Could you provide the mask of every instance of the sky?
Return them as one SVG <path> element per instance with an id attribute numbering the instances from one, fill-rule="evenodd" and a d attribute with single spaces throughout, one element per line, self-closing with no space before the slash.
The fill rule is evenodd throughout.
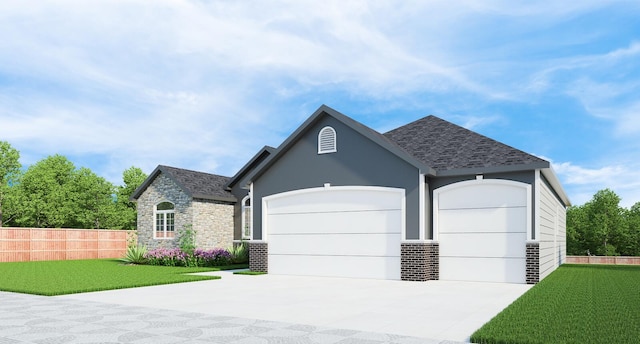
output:
<path id="1" fill-rule="evenodd" d="M 515 0 L 495 1 L 179 1 L 155 0 L 35 1 L 3 0 L 0 4 L 0 141 L 7 141 L 20 152 L 24 168 L 54 153 L 64 155 L 78 167 L 86 167 L 117 185 L 122 185 L 122 172 L 133 165 L 148 173 L 160 164 L 231 176 L 265 145 L 276 147 L 323 103 L 382 133 L 431 114 L 550 161 L 573 205 L 585 204 L 599 189 L 610 188 L 622 198 L 621 206 L 629 207 L 640 200 L 640 19 L 640 1 L 519 1 Z"/>

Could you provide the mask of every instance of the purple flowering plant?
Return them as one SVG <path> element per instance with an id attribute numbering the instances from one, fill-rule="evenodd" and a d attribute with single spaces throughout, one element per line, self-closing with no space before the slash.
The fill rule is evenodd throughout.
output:
<path id="1" fill-rule="evenodd" d="M 208 267 L 226 265 L 232 261 L 232 255 L 227 250 L 218 248 L 209 250 L 195 249 L 191 255 L 178 248 L 159 248 L 146 252 L 145 257 L 149 265 L 179 266 L 198 267 Z"/>

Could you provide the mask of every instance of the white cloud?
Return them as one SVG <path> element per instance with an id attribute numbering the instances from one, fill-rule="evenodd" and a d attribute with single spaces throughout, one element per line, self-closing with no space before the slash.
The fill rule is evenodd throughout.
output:
<path id="1" fill-rule="evenodd" d="M 456 121 L 473 130 L 501 120 L 498 116 L 469 116 L 485 103 L 510 99 L 526 102 L 532 95 L 547 92 L 554 87 L 570 94 L 563 86 L 579 86 L 577 82 L 558 85 L 558 74 L 570 70 L 579 75 L 595 65 L 615 66 L 636 57 L 640 48 L 637 42 L 598 56 L 544 59 L 527 59 L 533 43 L 526 39 L 510 39 L 509 29 L 530 33 L 607 5 L 600 1 L 561 2 L 463 1 L 370 2 L 366 1 L 290 1 L 210 2 L 158 0 L 102 1 L 81 2 L 71 1 L 43 1 L 26 6 L 20 1 L 3 1 L 0 10 L 0 137 L 26 149 L 30 157 L 55 153 L 106 157 L 110 175 L 116 175 L 132 164 L 149 170 L 162 163 L 232 175 L 262 144 L 277 145 L 321 103 L 332 105 L 334 93 L 375 103 L 391 104 L 400 109 L 444 115 L 459 114 Z M 580 99 L 601 99 L 586 106 L 619 121 L 620 133 L 636 134 L 640 129 L 636 114 L 639 104 L 629 101 L 621 105 L 611 101 L 629 85 L 611 79 L 609 94 L 603 88 L 608 80 L 596 79 Z M 403 117 L 380 122 L 405 125 Z M 509 44 L 498 41 L 507 37 Z M 499 39 L 484 41 L 496 35 Z"/>
<path id="2" fill-rule="evenodd" d="M 622 198 L 621 205 L 628 208 L 635 203 L 640 201 L 640 176 L 637 172 L 640 164 L 630 165 L 619 165 L 605 166 L 594 168 L 585 167 L 569 162 L 552 162 L 552 167 L 558 175 L 568 194 L 571 200 L 574 205 L 580 205 L 590 200 L 597 191 L 608 188 L 614 191 Z"/>

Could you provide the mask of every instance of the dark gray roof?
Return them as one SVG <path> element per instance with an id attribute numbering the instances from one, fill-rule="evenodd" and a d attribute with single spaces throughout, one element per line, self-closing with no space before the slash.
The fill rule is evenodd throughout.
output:
<path id="1" fill-rule="evenodd" d="M 200 199 L 217 200 L 221 201 L 236 202 L 236 198 L 227 190 L 226 186 L 230 179 L 229 177 L 178 168 L 163 165 L 159 165 L 149 176 L 145 181 L 132 195 L 131 199 L 138 199 L 144 191 L 161 172 L 171 179 L 188 195 L 193 198 Z"/>
<path id="2" fill-rule="evenodd" d="M 236 183 L 246 176 L 248 173 L 252 171 L 258 166 L 276 150 L 276 148 L 269 146 L 265 146 L 257 153 L 232 177 L 226 186 L 228 188 L 233 188 Z"/>
<path id="3" fill-rule="evenodd" d="M 428 116 L 385 133 L 386 137 L 419 161 L 436 170 L 438 175 L 444 175 L 462 170 L 473 170 L 491 172 L 492 168 L 496 171 L 515 170 L 522 168 L 532 169 L 549 167 L 549 162 L 487 137 L 444 120 L 434 116 Z"/>

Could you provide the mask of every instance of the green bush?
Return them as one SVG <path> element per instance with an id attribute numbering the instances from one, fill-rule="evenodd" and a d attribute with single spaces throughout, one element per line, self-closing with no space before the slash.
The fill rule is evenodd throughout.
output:
<path id="1" fill-rule="evenodd" d="M 191 256 L 196 248 L 196 231 L 192 229 L 194 228 L 189 224 L 185 225 L 178 235 L 179 245 L 180 249 L 184 252 Z"/>
<path id="2" fill-rule="evenodd" d="M 147 251 L 147 246 L 130 245 L 127 247 L 127 251 L 124 257 L 119 260 L 128 264 L 145 264 L 147 261 L 146 257 Z"/>
<path id="3" fill-rule="evenodd" d="M 231 262 L 235 264 L 247 263 L 249 260 L 249 251 L 248 244 L 244 241 L 239 244 L 240 245 L 235 246 L 231 246 L 227 251 L 231 254 Z"/>

